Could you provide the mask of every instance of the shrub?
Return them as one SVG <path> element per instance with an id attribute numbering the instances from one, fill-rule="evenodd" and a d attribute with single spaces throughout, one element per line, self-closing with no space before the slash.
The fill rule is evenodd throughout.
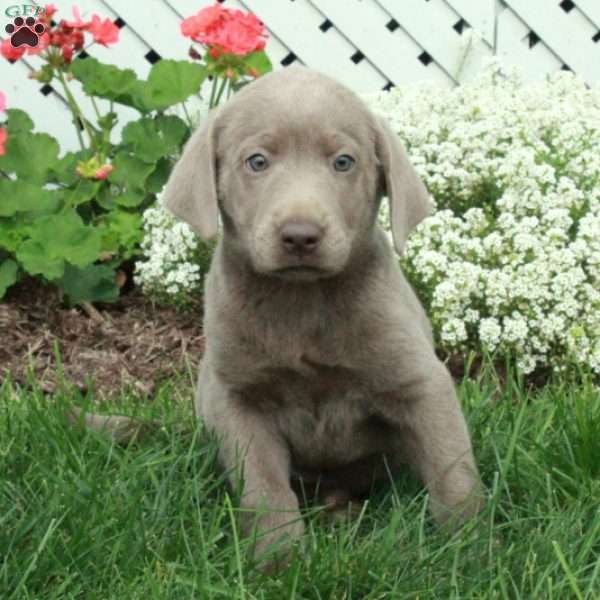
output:
<path id="1" fill-rule="evenodd" d="M 453 89 L 442 89 L 431 84 L 411 85 L 367 97 L 372 108 L 388 119 L 404 143 L 414 165 L 435 199 L 435 213 L 418 227 L 407 244 L 403 265 L 430 313 L 439 346 L 449 354 L 476 350 L 514 358 L 524 374 L 546 364 L 559 371 L 570 365 L 587 365 L 600 374 L 600 154 L 600 87 L 589 88 L 571 73 L 561 72 L 537 83 L 524 83 L 516 70 L 507 71 L 493 61 L 475 81 Z M 387 226 L 387 206 L 383 206 L 382 221 Z"/>
<path id="2" fill-rule="evenodd" d="M 72 303 L 90 300 L 115 300 L 118 295 L 115 272 L 121 263 L 135 255 L 142 236 L 140 209 L 149 205 L 166 180 L 175 158 L 189 135 L 190 125 L 177 116 L 166 114 L 168 108 L 183 101 L 198 91 L 206 75 L 205 68 L 185 61 L 161 61 L 153 66 L 147 81 L 139 80 L 133 71 L 103 64 L 93 58 L 77 58 L 85 43 L 85 36 L 91 35 L 96 43 L 106 45 L 118 42 L 119 30 L 110 20 L 93 15 L 90 21 L 82 20 L 77 7 L 73 9 L 74 21 L 53 21 L 55 8 L 49 4 L 39 20 L 45 29 L 38 46 L 26 52 L 39 54 L 44 66 L 32 76 L 43 83 L 54 83 L 61 88 L 68 102 L 80 144 L 80 151 L 60 154 L 59 143 L 49 135 L 34 132 L 34 124 L 27 114 L 15 108 L 7 111 L 6 142 L 0 164 L 0 296 L 24 273 L 40 277 L 58 286 Z M 136 108 L 141 117 L 125 126 L 118 141 L 111 141 L 117 117 L 112 109 L 114 102 Z M 79 84 L 92 101 L 94 116 L 85 115 L 70 88 Z M 0 51 L 7 60 L 18 60 L 25 51 L 22 47 L 14 49 L 6 39 Z"/>
<path id="3" fill-rule="evenodd" d="M 143 217 L 144 236 L 141 247 L 143 259 L 136 263 L 135 281 L 148 296 L 161 303 L 174 305 L 180 308 L 186 308 L 193 304 L 201 293 L 204 275 L 208 272 L 213 246 L 202 242 L 187 224 L 178 221 L 158 202 L 156 207 L 145 210 Z"/>

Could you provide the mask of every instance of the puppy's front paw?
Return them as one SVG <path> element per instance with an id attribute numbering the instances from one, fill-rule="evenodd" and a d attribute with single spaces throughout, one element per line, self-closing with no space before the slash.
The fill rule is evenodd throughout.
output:
<path id="1" fill-rule="evenodd" d="M 447 481 L 441 489 L 431 490 L 431 512 L 436 522 L 448 529 L 455 529 L 476 515 L 485 505 L 485 495 L 483 485 L 477 476 L 470 476 L 458 481 Z"/>
<path id="2" fill-rule="evenodd" d="M 280 511 L 261 516 L 255 520 L 253 531 L 255 540 L 254 547 L 254 557 L 257 561 L 260 569 L 266 572 L 275 572 L 286 567 L 291 559 L 294 543 L 300 540 L 305 530 L 305 526 L 300 513 L 296 511 Z"/>

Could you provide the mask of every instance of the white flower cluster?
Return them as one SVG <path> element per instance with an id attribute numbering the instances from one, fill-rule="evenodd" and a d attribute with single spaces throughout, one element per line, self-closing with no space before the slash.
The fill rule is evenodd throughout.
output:
<path id="1" fill-rule="evenodd" d="M 134 280 L 149 296 L 179 304 L 185 304 L 195 295 L 200 294 L 204 274 L 208 269 L 210 249 L 202 243 L 187 224 L 177 221 L 158 201 L 156 207 L 147 209 L 143 215 L 143 224 L 145 233 L 141 248 L 144 259 L 137 262 Z"/>
<path id="2" fill-rule="evenodd" d="M 413 85 L 367 97 L 372 109 L 387 118 L 404 143 L 413 164 L 434 197 L 437 212 L 418 227 L 408 242 L 403 266 L 426 303 L 441 347 L 451 354 L 473 348 L 517 357 L 517 365 L 525 374 L 540 366 L 551 366 L 557 371 L 574 364 L 585 365 L 600 374 L 600 86 L 589 88 L 574 75 L 562 71 L 542 82 L 524 83 L 515 69 L 509 72 L 493 61 L 477 80 L 454 89 L 442 89 L 429 84 Z M 382 221 L 387 224 L 387 206 L 383 206 Z"/>

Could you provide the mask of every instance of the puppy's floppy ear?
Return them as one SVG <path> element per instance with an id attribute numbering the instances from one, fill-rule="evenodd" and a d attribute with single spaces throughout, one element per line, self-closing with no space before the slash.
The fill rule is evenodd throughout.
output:
<path id="1" fill-rule="evenodd" d="M 176 216 L 186 222 L 206 241 L 213 239 L 217 233 L 218 213 L 216 172 L 215 131 L 216 111 L 212 111 L 206 118 L 204 122 L 192 135 L 186 144 L 181 157 L 173 169 L 163 194 L 162 200 L 165 207 Z"/>
<path id="2" fill-rule="evenodd" d="M 409 159 L 398 138 L 383 119 L 377 117 L 376 153 L 384 172 L 385 182 L 385 193 L 388 197 L 390 206 L 390 216 L 394 245 L 398 253 L 402 254 L 408 234 L 429 214 L 431 207 L 429 196 L 425 186 L 410 163 Z"/>

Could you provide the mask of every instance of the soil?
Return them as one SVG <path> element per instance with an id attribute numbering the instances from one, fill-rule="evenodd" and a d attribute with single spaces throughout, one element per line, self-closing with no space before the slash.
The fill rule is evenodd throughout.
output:
<path id="1" fill-rule="evenodd" d="M 14 383 L 29 387 L 34 379 L 44 392 L 52 393 L 59 385 L 61 369 L 65 381 L 84 391 L 93 388 L 94 393 L 102 397 L 111 397 L 131 388 L 141 395 L 151 395 L 159 383 L 189 370 L 194 376 L 204 348 L 200 303 L 196 309 L 183 314 L 170 307 L 156 306 L 134 288 L 121 296 L 117 303 L 71 308 L 65 305 L 55 288 L 43 285 L 33 280 L 27 280 L 11 288 L 0 304 L 0 384 L 8 375 Z"/>

